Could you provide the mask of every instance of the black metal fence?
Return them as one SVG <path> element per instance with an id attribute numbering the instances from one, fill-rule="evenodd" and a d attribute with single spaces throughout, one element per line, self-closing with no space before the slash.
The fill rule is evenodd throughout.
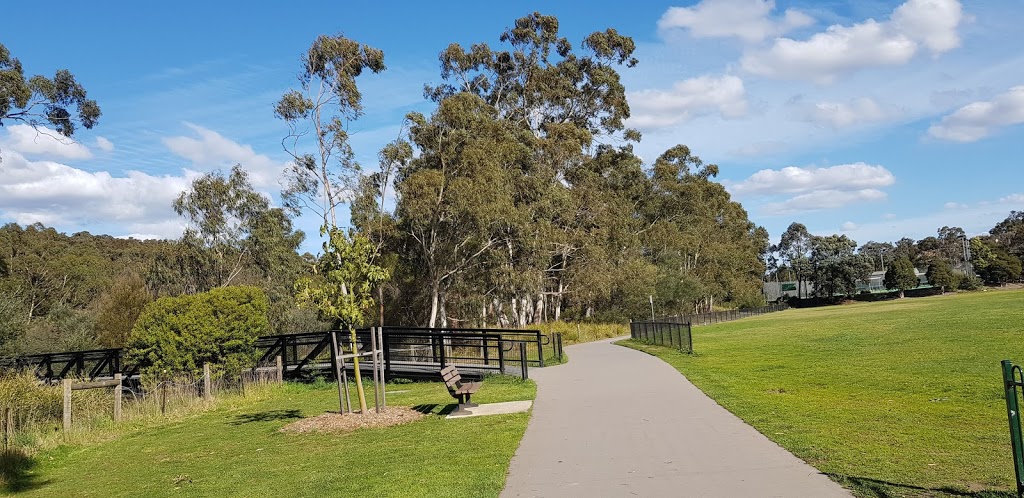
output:
<path id="1" fill-rule="evenodd" d="M 383 327 L 384 372 L 387 378 L 435 378 L 439 369 L 456 364 L 468 378 L 479 377 L 488 373 L 521 373 L 525 367 L 544 367 L 549 359 L 561 359 L 560 343 L 535 330 L 423 328 L 405 327 Z M 0 361 L 0 367 L 30 370 L 43 381 L 54 382 L 69 376 L 91 380 L 111 378 L 118 372 L 127 380 L 138 375 L 139 367 L 125 364 L 121 348 L 26 355 Z M 259 337 L 256 342 L 258 357 L 257 366 L 276 366 L 277 357 L 281 357 L 284 378 L 294 379 L 318 375 L 333 376 L 333 353 L 330 344 L 331 331 Z M 361 352 L 370 350 L 370 329 L 357 329 L 356 341 Z M 344 349 L 352 350 L 351 334 L 347 331 L 337 331 L 338 340 Z"/>
<path id="2" fill-rule="evenodd" d="M 681 351 L 691 353 L 693 352 L 692 341 L 692 326 L 688 323 L 684 323 L 664 321 L 642 321 L 630 323 L 630 333 L 632 339 L 642 341 L 647 343 L 677 348 Z"/>
<path id="3" fill-rule="evenodd" d="M 99 349 L 91 350 L 26 355 L 1 362 L 5 367 L 31 371 L 40 379 L 48 382 L 52 382 L 68 377 L 86 379 L 91 381 L 100 378 L 113 378 L 115 373 L 121 373 L 125 378 L 138 374 L 138 367 L 134 365 L 126 365 L 122 357 L 123 349 Z"/>
<path id="4" fill-rule="evenodd" d="M 760 307 L 735 310 L 730 310 L 704 313 L 680 315 L 675 315 L 663 318 L 662 321 L 678 323 L 688 323 L 693 326 L 708 325 L 741 319 L 786 310 L 790 308 L 788 304 L 782 303 L 778 303 Z"/>

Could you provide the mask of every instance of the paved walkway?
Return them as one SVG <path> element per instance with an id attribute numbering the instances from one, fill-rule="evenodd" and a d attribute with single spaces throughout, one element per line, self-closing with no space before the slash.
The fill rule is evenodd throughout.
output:
<path id="1" fill-rule="evenodd" d="M 698 496 L 702 497 L 777 496 L 826 498 L 850 496 L 843 488 L 771 441 L 710 399 L 679 373 L 658 358 L 604 341 L 565 348 L 571 360 L 565 365 L 529 371 L 539 386 L 533 415 L 520 446 L 513 458 L 503 497 Z"/>

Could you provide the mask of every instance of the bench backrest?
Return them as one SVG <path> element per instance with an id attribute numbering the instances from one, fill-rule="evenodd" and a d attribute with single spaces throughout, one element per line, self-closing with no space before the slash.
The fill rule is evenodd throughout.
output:
<path id="1" fill-rule="evenodd" d="M 455 366 L 449 366 L 441 370 L 441 376 L 450 391 L 461 387 L 461 376 Z"/>

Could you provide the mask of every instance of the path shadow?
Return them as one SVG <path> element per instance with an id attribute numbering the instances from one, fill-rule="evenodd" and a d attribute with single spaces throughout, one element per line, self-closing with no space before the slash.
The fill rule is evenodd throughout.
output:
<path id="1" fill-rule="evenodd" d="M 242 425 L 252 423 L 267 422 L 285 420 L 292 420 L 302 418 L 302 414 L 300 410 L 294 409 L 286 410 L 272 410 L 248 414 L 243 414 L 236 416 L 232 422 L 232 425 Z"/>
<path id="2" fill-rule="evenodd" d="M 10 493 L 24 492 L 36 489 L 48 483 L 48 481 L 41 481 L 38 475 L 30 472 L 36 467 L 37 463 L 35 459 L 16 449 L 0 450 L 0 479 L 2 483 L 0 490 Z"/>
<path id="3" fill-rule="evenodd" d="M 931 488 L 913 485 L 896 483 L 871 478 L 825 473 L 828 477 L 845 486 L 862 491 L 857 495 L 879 498 L 893 498 L 909 496 L 933 497 L 938 496 L 977 498 L 1005 498 L 1016 497 L 1015 493 L 1009 491 L 991 490 L 972 491 L 945 486 L 935 488 Z"/>
<path id="4" fill-rule="evenodd" d="M 458 405 L 456 404 L 441 405 L 436 403 L 431 403 L 429 404 L 421 404 L 413 406 L 412 409 L 426 415 L 430 415 L 432 414 L 445 416 L 457 410 Z"/>

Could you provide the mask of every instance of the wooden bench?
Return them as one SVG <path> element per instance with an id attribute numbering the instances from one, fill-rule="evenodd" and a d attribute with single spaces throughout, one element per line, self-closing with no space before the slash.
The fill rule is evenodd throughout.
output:
<path id="1" fill-rule="evenodd" d="M 449 392 L 452 397 L 458 400 L 459 404 L 455 413 L 463 412 L 467 408 L 477 407 L 478 405 L 471 402 L 471 395 L 476 393 L 482 384 L 481 382 L 463 383 L 461 376 L 455 366 L 448 366 L 440 371 L 441 376 L 444 381 Z"/>

